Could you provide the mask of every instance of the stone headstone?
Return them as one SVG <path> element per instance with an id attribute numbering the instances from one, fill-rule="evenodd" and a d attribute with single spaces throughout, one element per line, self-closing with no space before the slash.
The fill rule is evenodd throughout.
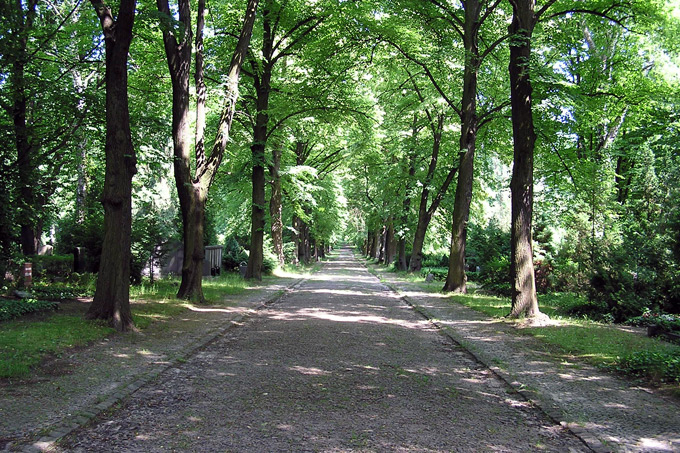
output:
<path id="1" fill-rule="evenodd" d="M 428 273 L 425 279 L 425 281 L 429 283 L 430 282 L 434 281 L 434 275 L 432 273 Z"/>

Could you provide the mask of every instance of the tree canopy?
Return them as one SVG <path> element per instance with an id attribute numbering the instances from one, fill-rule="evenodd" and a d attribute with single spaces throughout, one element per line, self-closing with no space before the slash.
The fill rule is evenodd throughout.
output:
<path id="1" fill-rule="evenodd" d="M 87 252 L 85 268 L 105 278 L 106 233 L 119 228 L 105 221 L 105 209 L 129 202 L 131 228 L 117 243 L 131 253 L 120 258 L 129 263 L 133 283 L 175 248 L 183 249 L 184 263 L 178 296 L 201 301 L 204 245 L 222 244 L 243 251 L 247 278 L 259 279 L 272 267 L 313 262 L 341 242 L 353 243 L 368 256 L 402 271 L 435 273 L 447 291 L 467 292 L 469 284 L 513 297 L 513 316 L 536 315 L 542 291 L 571 291 L 589 295 L 593 312 L 623 320 L 648 308 L 680 312 L 680 155 L 677 144 L 680 121 L 680 5 L 677 1 L 455 0 L 342 1 L 254 0 L 119 2 L 108 3 L 111 21 L 131 10 L 134 18 L 124 80 L 129 100 L 129 149 L 122 154 L 132 186 L 125 192 L 122 174 L 112 169 L 111 144 L 118 134 L 105 119 L 111 111 L 107 30 L 100 8 L 74 0 L 6 2 L 0 13 L 0 185 L 0 259 L 3 275 L 48 246 L 65 255 L 78 246 Z"/>

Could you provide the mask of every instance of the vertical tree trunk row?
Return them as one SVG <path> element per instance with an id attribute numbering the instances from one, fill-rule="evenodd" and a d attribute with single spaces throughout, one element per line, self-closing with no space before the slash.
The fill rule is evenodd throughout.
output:
<path id="1" fill-rule="evenodd" d="M 136 171 L 136 158 L 131 136 L 127 84 L 127 67 L 129 46 L 131 42 L 135 10 L 135 0 L 121 0 L 117 20 L 112 17 L 110 8 L 96 0 L 91 1 L 100 19 L 105 38 L 106 66 L 106 138 L 105 151 L 106 159 L 105 178 L 102 202 L 104 209 L 104 235 L 101 260 L 94 299 L 86 315 L 90 319 L 107 319 L 117 331 L 126 331 L 134 328 L 129 303 L 131 227 L 132 221 L 131 204 L 132 178 Z"/>
<path id="2" fill-rule="evenodd" d="M 533 185 L 533 157 L 536 138 L 532 114 L 532 88 L 530 76 L 531 39 L 536 20 L 534 12 L 535 0 L 513 0 L 513 19 L 509 29 L 511 35 L 509 72 L 511 85 L 511 98 L 514 152 L 514 161 L 511 182 L 511 261 L 512 299 L 511 316 L 515 317 L 519 316 L 536 317 L 540 315 L 536 291 L 533 261 L 532 235 Z"/>

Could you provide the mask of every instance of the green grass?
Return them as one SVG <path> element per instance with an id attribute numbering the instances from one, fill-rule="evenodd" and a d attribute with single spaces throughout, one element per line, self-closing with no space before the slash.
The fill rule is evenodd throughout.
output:
<path id="1" fill-rule="evenodd" d="M 39 363 L 48 354 L 57 354 L 69 348 L 84 345 L 92 341 L 106 336 L 112 333 L 113 329 L 94 322 L 88 321 L 79 316 L 58 314 L 54 314 L 43 320 L 17 320 L 3 323 L 0 333 L 0 377 L 18 377 L 30 374 L 31 368 Z"/>
<path id="2" fill-rule="evenodd" d="M 666 382 L 680 388 L 680 346 L 654 338 L 650 338 L 618 329 L 614 326 L 591 321 L 584 318 L 573 318 L 566 315 L 570 309 L 588 303 L 585 297 L 568 293 L 553 293 L 539 296 L 539 306 L 541 311 L 557 321 L 557 325 L 542 327 L 529 327 L 516 331 L 521 334 L 531 335 L 542 341 L 550 353 L 555 357 L 566 356 L 579 359 L 594 365 L 615 370 L 634 377 L 639 377 L 654 383 Z M 450 300 L 492 317 L 501 319 L 510 313 L 511 301 L 507 298 L 472 293 L 463 295 L 457 294 L 450 295 Z M 425 283 L 421 276 L 397 273 L 397 277 L 403 281 L 415 282 L 425 291 L 439 291 L 441 282 Z M 370 271 L 379 276 L 385 269 L 378 270 L 373 266 L 369 266 Z"/>
<path id="3" fill-rule="evenodd" d="M 621 330 L 611 326 L 583 319 L 570 318 L 562 315 L 572 306 L 584 303 L 585 298 L 576 295 L 556 293 L 539 297 L 540 310 L 559 322 L 556 326 L 530 327 L 517 331 L 538 338 L 549 346 L 554 355 L 565 354 L 585 361 L 591 364 L 616 370 L 627 374 L 657 382 L 662 378 L 668 382 L 680 382 L 676 369 L 668 370 L 663 367 L 675 367 L 680 354 L 680 346 L 654 338 L 650 338 Z M 469 295 L 452 295 L 451 300 L 495 318 L 500 318 L 509 314 L 511 304 L 510 299 L 471 294 Z M 643 353 L 647 357 L 654 359 L 654 367 L 649 367 L 648 373 L 628 365 Z"/>
<path id="4" fill-rule="evenodd" d="M 70 348 L 84 345 L 113 333 L 113 329 L 105 326 L 98 322 L 88 321 L 76 314 L 63 314 L 58 312 L 37 317 L 27 317 L 0 323 L 0 378 L 24 377 L 30 375 L 31 369 L 37 365 L 49 354 L 59 354 Z M 188 309 L 190 303 L 174 298 L 179 286 L 179 278 L 158 280 L 152 284 L 148 282 L 144 284 L 130 288 L 133 319 L 136 327 L 143 330 L 158 321 L 167 320 L 180 314 Z M 242 294 L 250 287 L 250 283 L 233 274 L 225 274 L 216 278 L 203 280 L 204 295 L 208 303 L 223 306 L 228 305 L 225 296 Z"/>

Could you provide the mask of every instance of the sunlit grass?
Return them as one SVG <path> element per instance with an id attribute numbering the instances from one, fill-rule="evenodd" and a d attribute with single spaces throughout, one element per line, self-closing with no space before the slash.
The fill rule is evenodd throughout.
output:
<path id="1" fill-rule="evenodd" d="M 568 316 L 570 308 L 588 303 L 584 296 L 567 293 L 552 293 L 539 296 L 539 306 L 541 311 L 551 317 L 554 325 L 539 327 L 527 327 L 511 331 L 519 334 L 530 335 L 542 341 L 545 348 L 555 357 L 576 358 L 597 366 L 613 369 L 627 373 L 632 373 L 621 364 L 629 358 L 642 354 L 654 357 L 658 356 L 660 361 L 672 362 L 676 357 L 680 357 L 680 346 L 664 341 L 621 329 L 616 326 L 601 323 L 582 318 L 573 318 Z M 505 318 L 511 311 L 511 299 L 476 293 L 474 285 L 470 285 L 471 294 L 448 294 L 448 301 L 463 305 L 488 316 L 510 323 L 518 321 Z M 402 281 L 412 283 L 425 292 L 438 292 L 441 288 L 441 282 L 424 283 L 422 276 L 397 272 L 396 277 Z M 377 275 L 386 275 L 387 269 L 369 266 L 369 270 Z M 644 376 L 657 383 L 652 374 L 636 371 L 632 374 L 639 377 Z M 656 370 L 657 375 L 663 371 Z"/>
<path id="2" fill-rule="evenodd" d="M 4 378 L 26 376 L 30 374 L 31 368 L 39 363 L 47 354 L 57 354 L 69 348 L 84 345 L 94 340 L 102 338 L 113 332 L 111 328 L 95 322 L 85 320 L 80 316 L 57 314 L 52 314 L 44 320 L 23 319 L 2 323 L 0 333 L 0 377 Z"/>
<path id="3" fill-rule="evenodd" d="M 56 313 L 45 314 L 38 321 L 34 318 L 25 318 L 0 324 L 0 377 L 6 378 L 27 376 L 36 365 L 48 354 L 59 354 L 72 347 L 84 345 L 112 334 L 114 330 L 97 322 L 85 320 L 82 316 Z M 130 287 L 131 309 L 135 327 L 143 330 L 148 328 L 155 322 L 166 321 L 188 310 L 191 304 L 175 298 L 179 285 L 179 278 L 169 278 Z M 223 274 L 222 276 L 203 280 L 203 291 L 208 304 L 225 306 L 232 305 L 227 296 L 242 294 L 254 285 L 233 274 Z"/>

